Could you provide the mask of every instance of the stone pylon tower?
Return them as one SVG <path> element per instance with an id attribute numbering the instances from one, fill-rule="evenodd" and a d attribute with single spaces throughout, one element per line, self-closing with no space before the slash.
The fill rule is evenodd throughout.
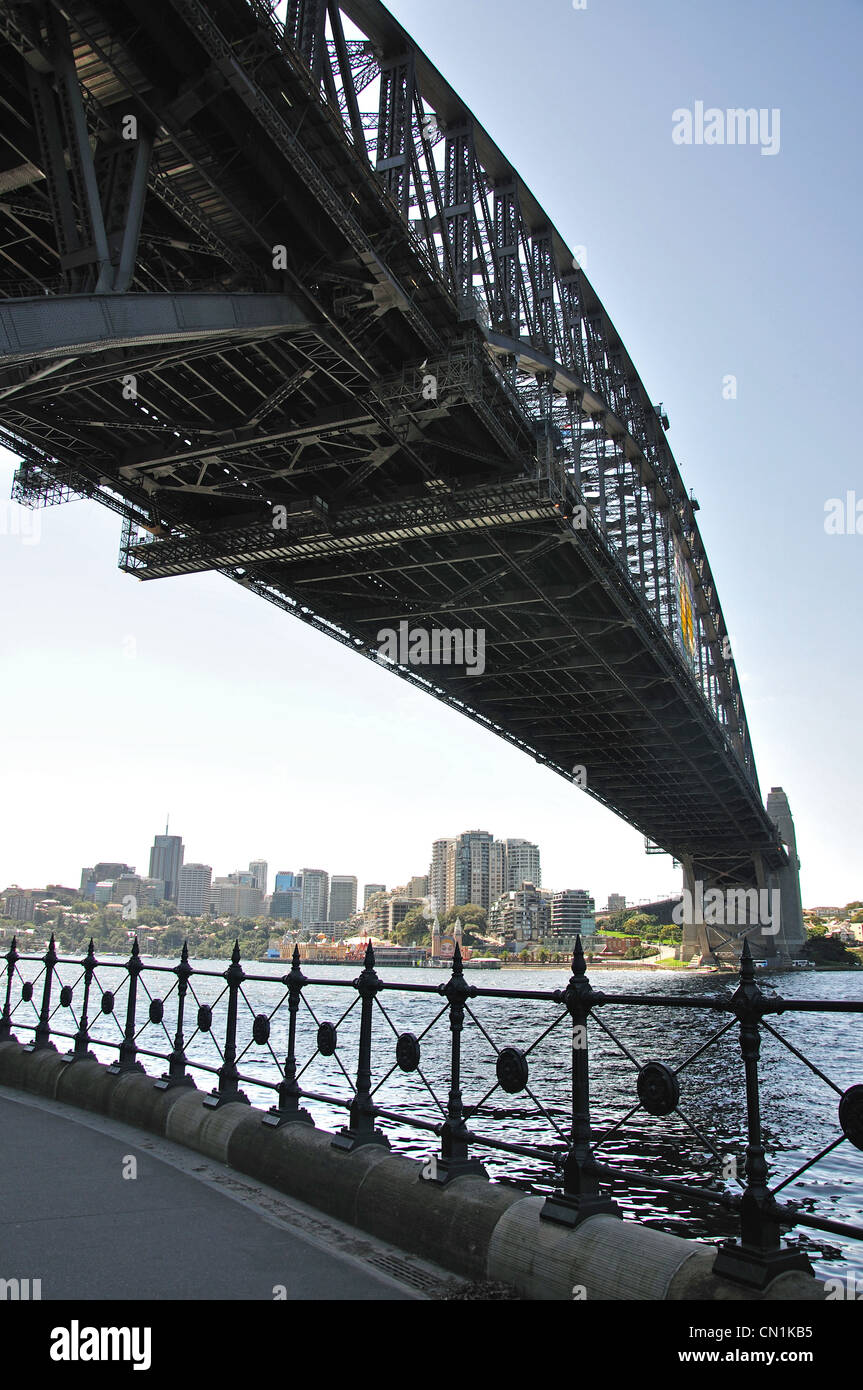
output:
<path id="1" fill-rule="evenodd" d="M 781 931 L 780 938 L 791 958 L 797 956 L 806 939 L 802 913 L 802 901 L 799 880 L 799 860 L 797 854 L 796 835 L 787 795 L 781 787 L 775 787 L 770 790 L 766 803 L 766 809 L 778 830 L 789 856 L 789 866 L 776 871 L 774 878 L 780 892 L 781 908 Z"/>

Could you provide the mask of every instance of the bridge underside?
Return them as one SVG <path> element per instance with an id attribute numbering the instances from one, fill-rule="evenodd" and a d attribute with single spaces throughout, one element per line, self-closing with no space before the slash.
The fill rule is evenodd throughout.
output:
<path id="1" fill-rule="evenodd" d="M 761 802 L 736 669 L 692 503 L 664 437 L 668 419 L 653 405 L 591 285 L 537 202 L 461 101 L 383 8 L 372 0 L 290 0 L 286 33 L 258 0 L 71 0 L 0 8 L 0 73 L 7 104 L 0 158 L 0 439 L 21 458 L 15 496 L 34 506 L 88 496 L 123 516 L 122 566 L 142 580 L 216 570 L 374 660 L 382 630 L 475 630 L 484 635 L 484 666 L 402 664 L 392 668 L 576 783 L 710 883 L 753 884 L 788 861 L 776 827 Z M 366 40 L 349 36 L 348 19 L 362 26 Z"/>

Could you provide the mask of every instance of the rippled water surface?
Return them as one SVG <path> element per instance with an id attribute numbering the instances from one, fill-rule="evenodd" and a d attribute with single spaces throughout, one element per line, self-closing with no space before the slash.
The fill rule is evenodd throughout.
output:
<path id="1" fill-rule="evenodd" d="M 734 978 L 617 970 L 595 972 L 592 983 L 610 997 L 589 1024 L 591 1117 L 598 1158 L 622 1169 L 613 1191 L 625 1215 L 666 1230 L 714 1241 L 737 1233 L 735 1216 L 691 1198 L 654 1191 L 626 1172 L 640 1171 L 698 1186 L 740 1188 L 722 1180 L 722 1161 L 732 1155 L 742 1173 L 745 1141 L 745 1101 L 738 1029 L 715 1010 L 613 1004 L 614 994 L 702 997 L 734 989 Z M 563 1006 L 554 1000 L 482 997 L 469 1001 L 462 1041 L 462 1092 L 473 1133 L 535 1148 L 534 1158 L 474 1147 L 490 1175 L 544 1194 L 554 1187 L 570 1118 L 571 1026 Z M 788 1013 L 767 1017 L 778 1038 L 762 1030 L 760 1112 L 773 1187 L 838 1138 L 838 1091 L 863 1082 L 863 1014 Z M 386 985 L 423 985 L 427 993 L 383 989 L 374 1008 L 372 1064 L 374 1098 L 382 1108 L 439 1124 L 446 1107 L 451 1039 L 445 1001 L 437 991 L 446 971 L 383 967 L 377 972 Z M 299 1011 L 296 1049 L 302 1089 L 348 1101 L 356 1071 L 360 1008 L 354 982 L 359 966 L 304 965 L 309 982 Z M 267 978 L 244 982 L 238 1002 L 238 1063 L 244 1091 L 255 1106 L 272 1106 L 289 1035 L 283 962 L 243 963 L 249 974 Z M 863 1154 L 845 1141 L 783 1189 L 779 1196 L 821 1216 L 863 1226 Z M 185 1032 L 189 1063 L 215 1069 L 195 1074 L 201 1089 L 215 1087 L 224 1036 L 227 995 L 222 962 L 199 961 L 187 997 Z M 165 1065 L 144 1050 L 168 1054 L 176 1025 L 176 978 L 147 969 L 139 981 L 136 1040 L 146 1069 L 156 1075 Z M 863 1000 L 863 981 L 856 972 L 802 972 L 759 976 L 762 990 L 789 999 Z M 127 975 L 114 958 L 102 958 L 91 995 L 91 1037 L 119 1044 L 126 1015 Z M 819 1274 L 863 1274 L 863 1242 L 798 1227 L 789 1238 L 806 1250 Z M 656 1119 L 637 1109 L 636 1066 L 655 1059 L 676 1070 L 693 1058 L 680 1072 L 680 1102 L 675 1115 Z M 466 981 L 483 989 L 529 990 L 548 995 L 566 986 L 569 970 L 468 971 Z M 514 1045 L 529 1053 L 528 1090 L 512 1097 L 495 1085 L 496 1049 Z M 81 967 L 60 965 L 59 982 L 75 985 L 70 1009 L 58 1005 L 59 987 L 52 996 L 52 1027 L 73 1035 L 83 994 Z M 438 1149 L 435 1134 L 381 1118 L 392 1148 L 417 1158 Z M 35 984 L 32 1002 L 19 1001 L 14 1018 L 22 1041 L 41 1004 L 42 965 L 22 960 L 18 973 Z M 395 1038 L 407 1031 L 421 1039 L 420 1069 L 406 1075 L 395 1064 Z M 318 1125 L 332 1130 L 347 1121 L 346 1111 L 333 1103 L 305 1100 Z M 319 1021 L 337 1024 L 338 1052 L 327 1059 L 315 1053 Z M 269 1043 L 251 1042 L 253 1016 L 270 1016 Z M 195 1027 L 200 1004 L 214 1008 L 211 1034 Z M 163 1023 L 147 1022 L 150 997 L 164 999 Z M 779 1040 L 786 1039 L 839 1089 L 833 1089 Z M 115 992 L 115 1016 L 98 1011 L 106 990 Z M 116 1047 L 95 1046 L 101 1061 L 116 1057 Z M 176 962 L 147 958 L 147 965 L 173 966 Z"/>

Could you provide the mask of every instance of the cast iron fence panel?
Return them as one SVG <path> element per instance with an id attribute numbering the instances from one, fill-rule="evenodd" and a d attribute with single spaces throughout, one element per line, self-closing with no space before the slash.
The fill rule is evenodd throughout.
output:
<path id="1" fill-rule="evenodd" d="M 784 1269 L 812 1270 L 806 1254 L 782 1242 L 781 1230 L 795 1226 L 860 1239 L 863 1227 L 826 1217 L 777 1196 L 841 1145 L 863 1150 L 863 1085 L 840 1086 L 769 1018 L 817 1013 L 863 1014 L 863 1001 L 789 999 L 760 989 L 747 942 L 743 947 L 736 990 L 713 993 L 633 994 L 593 989 L 578 938 L 566 989 L 542 990 L 477 986 L 466 979 L 458 946 L 446 982 L 389 981 L 378 975 L 371 942 L 356 978 L 306 977 L 296 947 L 289 971 L 279 976 L 245 972 L 237 942 L 225 971 L 191 966 L 185 944 L 176 966 L 146 964 L 135 940 L 126 963 L 98 961 L 91 941 L 83 960 L 58 956 L 53 935 L 43 957 L 19 955 L 15 939 L 7 953 L 0 1042 L 32 1033 L 27 1050 L 57 1049 L 57 1039 L 70 1043 L 64 1059 L 70 1066 L 106 1050 L 116 1055 L 109 1072 L 144 1072 L 144 1058 L 168 1064 L 156 1087 L 210 1085 L 204 1104 L 250 1103 L 244 1085 L 272 1099 L 262 1124 L 316 1123 L 305 1101 L 343 1117 L 332 1144 L 348 1153 L 369 1144 L 390 1147 L 386 1125 L 441 1141 L 422 1169 L 424 1179 L 444 1186 L 458 1176 L 487 1173 L 477 1152 L 531 1159 L 555 1174 L 554 1192 L 545 1199 L 541 1218 L 573 1226 L 598 1212 L 621 1217 L 613 1185 L 714 1205 L 738 1219 L 739 1238 L 721 1244 L 713 1269 L 749 1287 L 760 1288 Z M 766 1157 L 760 1061 L 764 1041 L 804 1067 L 837 1098 L 837 1129 L 816 1152 L 798 1154 L 791 1171 L 771 1178 Z M 646 1122 L 644 1148 L 692 1136 L 707 1162 L 690 1161 L 692 1180 L 672 1180 L 631 1167 L 626 1150 L 641 1119 Z M 627 1108 L 616 1117 L 591 1114 L 590 1085 L 597 1076 L 632 1077 Z M 655 1056 L 656 1032 L 649 1010 L 683 1011 L 674 1038 L 683 1053 L 673 1065 Z M 681 1090 L 706 1065 L 738 1088 L 718 1097 L 716 1086 Z M 530 1018 L 530 1036 L 500 1037 L 515 1000 Z M 647 1010 L 646 1021 L 626 1040 L 619 1035 L 617 1011 Z M 742 1175 L 727 1160 L 743 1129 L 746 1142 Z M 703 1182 L 715 1162 L 736 1191 Z M 515 1120 L 526 1142 L 502 1138 L 501 1127 Z"/>

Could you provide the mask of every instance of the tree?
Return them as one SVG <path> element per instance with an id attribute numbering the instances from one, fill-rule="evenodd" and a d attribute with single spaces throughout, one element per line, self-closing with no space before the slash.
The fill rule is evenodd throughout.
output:
<path id="1" fill-rule="evenodd" d="M 815 938 L 824 938 L 826 935 L 826 927 L 820 919 L 813 919 L 813 924 L 810 924 L 807 934 L 810 939 Z"/>
<path id="2" fill-rule="evenodd" d="M 809 938 L 801 949 L 802 956 L 816 963 L 840 963 L 852 966 L 856 968 L 860 966 L 860 962 L 857 956 L 837 937 L 829 937 L 810 933 Z"/>

